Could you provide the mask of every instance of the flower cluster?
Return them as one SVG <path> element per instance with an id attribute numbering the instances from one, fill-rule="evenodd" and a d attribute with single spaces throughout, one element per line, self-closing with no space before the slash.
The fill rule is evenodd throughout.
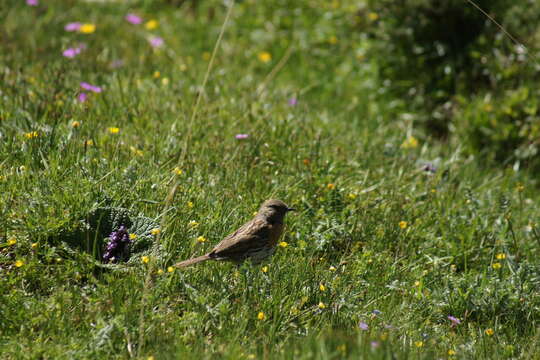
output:
<path id="1" fill-rule="evenodd" d="M 109 237 L 105 252 L 103 256 L 103 261 L 107 263 L 116 263 L 120 259 L 126 255 L 129 249 L 129 245 L 131 244 L 131 240 L 126 227 L 122 225 L 118 230 L 112 232 Z"/>

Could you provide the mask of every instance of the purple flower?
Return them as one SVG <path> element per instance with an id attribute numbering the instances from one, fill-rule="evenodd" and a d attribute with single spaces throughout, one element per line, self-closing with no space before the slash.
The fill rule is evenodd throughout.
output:
<path id="1" fill-rule="evenodd" d="M 87 99 L 87 94 L 85 92 L 81 92 L 78 96 L 77 98 L 80 103 L 84 103 Z"/>
<path id="2" fill-rule="evenodd" d="M 103 261 L 107 263 L 113 262 L 117 262 L 119 259 L 127 257 L 131 241 L 126 227 L 122 225 L 117 231 L 113 231 L 109 236 L 109 240 L 105 248 L 105 251 L 103 255 Z"/>
<path id="3" fill-rule="evenodd" d="M 97 86 L 95 86 L 85 82 L 81 82 L 80 85 L 82 89 L 96 93 L 98 93 L 102 92 L 102 88 Z"/>
<path id="4" fill-rule="evenodd" d="M 449 315 L 447 318 L 451 321 L 451 327 L 453 327 L 458 325 L 462 322 L 459 319 L 453 316 Z"/>
<path id="5" fill-rule="evenodd" d="M 432 163 L 426 163 L 422 166 L 422 170 L 427 173 L 432 174 L 436 173 L 437 169 L 437 167 Z"/>
<path id="6" fill-rule="evenodd" d="M 142 18 L 132 13 L 130 13 L 125 16 L 125 20 L 134 25 L 138 25 L 142 23 Z"/>
<path id="7" fill-rule="evenodd" d="M 38 0 L 26 0 L 26 4 L 30 6 L 38 6 L 39 2 Z"/>
<path id="8" fill-rule="evenodd" d="M 289 105 L 292 106 L 296 106 L 297 104 L 297 98 L 293 96 L 293 97 L 290 98 L 288 102 Z"/>
<path id="9" fill-rule="evenodd" d="M 379 310 L 376 309 L 372 311 L 372 314 L 378 316 L 376 315 L 380 315 L 382 312 Z"/>
<path id="10" fill-rule="evenodd" d="M 371 341 L 371 348 L 373 349 L 377 349 L 380 345 L 381 344 L 377 341 Z"/>
<path id="11" fill-rule="evenodd" d="M 247 139 L 249 136 L 249 134 L 239 134 L 235 135 L 235 138 L 239 140 L 243 139 Z"/>
<path id="12" fill-rule="evenodd" d="M 368 324 L 364 322 L 360 322 L 359 324 L 359 328 L 364 331 L 367 331 L 369 329 L 369 325 Z"/>
<path id="13" fill-rule="evenodd" d="M 72 32 L 77 31 L 80 29 L 81 25 L 81 23 L 77 22 L 73 22 L 65 25 L 64 30 L 67 31 Z"/>
<path id="14" fill-rule="evenodd" d="M 78 46 L 73 48 L 69 48 L 67 49 L 63 52 L 63 56 L 69 58 L 73 58 L 82 52 L 82 51 L 85 47 L 84 45 L 80 45 Z"/>
<path id="15" fill-rule="evenodd" d="M 164 45 L 164 41 L 163 38 L 157 36 L 153 36 L 148 39 L 148 40 L 150 44 L 153 48 L 158 48 L 163 46 Z"/>

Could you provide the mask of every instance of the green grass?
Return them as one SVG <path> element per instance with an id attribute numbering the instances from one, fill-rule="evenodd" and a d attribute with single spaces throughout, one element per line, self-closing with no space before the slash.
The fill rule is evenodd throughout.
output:
<path id="1" fill-rule="evenodd" d="M 235 4 L 202 93 L 201 85 L 227 11 L 220 1 L 202 1 L 197 9 L 154 1 L 93 3 L 57 0 L 30 7 L 21 2 L 2 9 L 0 65 L 0 347 L 3 359 L 139 358 L 318 359 L 359 358 L 540 358 L 540 235 L 537 229 L 540 196 L 532 178 L 522 171 L 487 167 L 482 159 L 462 152 L 458 138 L 442 144 L 415 127 L 415 114 L 401 114 L 395 100 L 379 90 L 377 60 L 364 57 L 371 40 L 355 29 L 359 14 L 351 2 L 302 1 L 242 2 Z M 159 222 L 162 234 L 154 237 L 164 252 L 151 254 L 147 265 L 138 259 L 121 270 L 102 270 L 94 256 L 64 242 L 65 234 L 83 230 L 88 214 L 102 206 L 123 207 Z M 252 216 L 264 199 L 280 198 L 300 210 L 287 217 L 286 246 L 263 267 L 210 262 L 170 274 L 166 267 L 194 255 L 200 255 Z M 130 11 L 160 22 L 156 30 L 131 25 L 122 18 Z M 64 24 L 74 21 L 96 23 L 96 32 L 88 35 L 63 31 Z M 82 104 L 75 101 L 82 80 L 104 88 Z M 62 51 L 83 41 L 87 47 L 76 59 L 62 58 Z M 153 51 L 145 39 L 150 33 L 164 37 L 165 47 Z M 433 176 L 421 170 L 424 161 L 438 163 Z M 264 64 L 257 56 L 267 50 L 272 61 Z M 418 140 L 418 146 L 402 147 L 411 136 Z M 459 317 L 461 324 L 453 327 L 447 316 Z M 237 133 L 249 133 L 249 139 L 235 140 Z M 291 97 L 299 98 L 296 107 L 287 104 Z M 123 67 L 110 67 L 115 60 L 123 60 Z M 366 331 L 359 329 L 360 321 L 370 326 Z M 209 241 L 198 244 L 196 237 L 203 236 Z M 198 94 L 201 102 L 193 115 Z"/>

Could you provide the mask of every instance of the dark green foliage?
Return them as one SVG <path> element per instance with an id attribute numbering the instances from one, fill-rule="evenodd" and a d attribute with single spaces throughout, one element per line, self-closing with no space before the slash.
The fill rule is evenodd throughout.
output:
<path id="1" fill-rule="evenodd" d="M 369 27 L 376 39 L 372 52 L 378 58 L 382 76 L 391 81 L 386 85 L 390 91 L 409 98 L 402 106 L 409 111 L 414 111 L 430 134 L 448 136 L 448 129 L 453 130 L 470 145 L 471 152 L 479 152 L 493 158 L 499 163 L 508 160 L 525 159 L 530 160 L 536 155 L 537 123 L 536 108 L 533 99 L 539 88 L 536 66 L 537 43 L 536 38 L 539 33 L 540 3 L 532 1 L 476 0 L 476 4 L 506 28 L 509 32 L 529 46 L 528 50 L 516 44 L 480 11 L 465 0 L 438 1 L 430 0 L 386 1 L 370 1 L 372 11 L 376 11 L 380 18 Z M 480 103 L 487 98 L 499 104 L 490 112 Z M 469 104 L 471 97 L 480 99 Z"/>

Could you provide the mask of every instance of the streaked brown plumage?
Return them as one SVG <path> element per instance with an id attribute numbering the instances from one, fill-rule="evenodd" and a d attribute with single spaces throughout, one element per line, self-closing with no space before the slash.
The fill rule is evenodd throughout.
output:
<path id="1" fill-rule="evenodd" d="M 247 259 L 254 263 L 259 263 L 273 254 L 284 227 L 283 221 L 287 212 L 294 210 L 286 205 L 283 201 L 271 199 L 264 202 L 253 219 L 242 226 L 237 230 L 229 235 L 216 245 L 212 251 L 204 255 L 186 260 L 175 264 L 176 267 L 184 267 L 192 265 L 208 260 L 225 260 L 240 263 Z"/>

